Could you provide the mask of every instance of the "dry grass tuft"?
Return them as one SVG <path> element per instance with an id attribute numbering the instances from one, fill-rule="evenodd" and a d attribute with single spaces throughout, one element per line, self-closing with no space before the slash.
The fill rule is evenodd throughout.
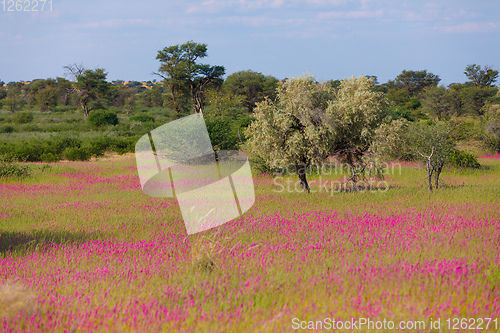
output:
<path id="1" fill-rule="evenodd" d="M 23 285 L 20 283 L 14 283 L 7 281 L 7 282 L 0 284 L 0 319 L 5 318 L 15 318 L 18 314 L 22 313 L 27 316 L 31 316 L 34 314 L 35 310 L 34 294 Z"/>

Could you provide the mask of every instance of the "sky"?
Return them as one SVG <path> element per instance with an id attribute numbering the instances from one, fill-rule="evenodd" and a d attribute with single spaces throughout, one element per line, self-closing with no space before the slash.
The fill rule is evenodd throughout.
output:
<path id="1" fill-rule="evenodd" d="M 226 76 L 238 71 L 251 70 L 274 76 L 279 79 L 296 77 L 306 73 L 314 75 L 320 81 L 364 75 L 376 75 L 380 84 L 393 79 L 404 70 L 426 70 L 440 76 L 442 85 L 468 80 L 463 73 L 468 64 L 488 65 L 500 70 L 500 0 L 443 0 L 439 1 L 401 0 L 205 0 L 197 1 L 145 0 L 139 1 L 119 0 L 47 0 L 41 12 L 42 0 L 38 4 L 38 12 L 32 11 L 35 0 L 27 7 L 29 0 L 23 1 L 22 12 L 9 5 L 10 0 L 0 0 L 0 80 L 7 82 L 43 78 L 67 77 L 64 66 L 76 63 L 88 68 L 103 68 L 108 72 L 107 81 L 126 80 L 146 81 L 160 78 L 152 74 L 160 67 L 155 55 L 163 48 L 191 41 L 208 44 L 208 56 L 199 62 L 225 66 Z"/>

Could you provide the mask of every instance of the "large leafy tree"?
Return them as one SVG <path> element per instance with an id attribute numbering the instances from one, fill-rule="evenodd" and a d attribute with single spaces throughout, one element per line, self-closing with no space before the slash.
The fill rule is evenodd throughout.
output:
<path id="1" fill-rule="evenodd" d="M 485 65 L 483 69 L 480 65 L 472 64 L 466 66 L 464 73 L 470 81 L 468 82 L 477 87 L 488 87 L 492 86 L 495 81 L 497 80 L 499 73 L 497 70 L 493 70 L 490 66 L 486 66 Z"/>
<path id="2" fill-rule="evenodd" d="M 245 71 L 241 71 L 233 73 L 227 77 L 223 84 L 223 89 L 227 92 L 236 95 L 242 96 L 244 99 L 244 104 L 247 108 L 249 112 L 252 112 L 258 102 L 262 101 L 266 98 L 274 99 L 276 95 L 276 90 L 279 80 L 272 76 L 266 76 L 261 73 L 249 70 Z"/>
<path id="3" fill-rule="evenodd" d="M 355 171 L 363 168 L 363 158 L 370 147 L 375 136 L 375 130 L 383 121 L 386 116 L 389 103 L 382 93 L 374 91 L 374 80 L 366 77 L 353 78 L 353 77 L 342 81 L 334 99 L 330 101 L 326 111 L 327 115 L 327 125 L 335 140 L 331 153 L 338 156 L 339 159 L 350 166 L 353 173 L 351 177 L 352 181 L 357 181 L 358 176 Z"/>
<path id="4" fill-rule="evenodd" d="M 197 61 L 207 56 L 207 45 L 190 41 L 181 45 L 177 45 L 166 47 L 158 52 L 156 59 L 160 61 L 161 65 L 157 73 L 155 73 L 163 78 L 171 96 L 174 111 L 178 113 L 182 111 L 183 103 L 186 99 L 186 94 L 190 96 L 194 113 L 202 112 L 203 108 L 203 90 L 208 85 L 216 83 L 222 84 L 222 77 L 225 73 L 225 68 L 222 66 L 211 66 L 207 64 L 199 64 Z"/>
<path id="5" fill-rule="evenodd" d="M 333 141 L 324 119 L 328 105 L 328 101 L 331 97 L 331 87 L 326 84 L 318 84 L 312 76 L 303 76 L 298 78 L 293 78 L 278 87 L 276 101 L 274 102 L 269 99 L 257 103 L 254 112 L 255 120 L 248 127 L 245 133 L 254 156 L 263 160 L 272 168 L 284 168 L 295 167 L 303 189 L 309 192 L 310 190 L 306 177 L 307 166 L 323 162 L 330 154 Z"/>
<path id="6" fill-rule="evenodd" d="M 85 117 L 88 117 L 91 110 L 103 108 L 108 103 L 107 99 L 111 88 L 111 83 L 106 81 L 107 74 L 104 69 L 98 68 L 94 70 L 90 69 L 86 69 L 80 65 L 75 64 L 64 67 L 76 81 L 73 84 L 73 89 L 76 94 L 79 103 L 83 111 Z"/>

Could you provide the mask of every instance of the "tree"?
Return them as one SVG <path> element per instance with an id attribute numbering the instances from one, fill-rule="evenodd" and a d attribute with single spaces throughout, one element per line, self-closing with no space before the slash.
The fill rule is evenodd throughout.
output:
<path id="1" fill-rule="evenodd" d="M 241 116 L 241 111 L 244 100 L 244 96 L 240 95 L 236 95 L 225 91 L 222 89 L 212 88 L 206 90 L 205 95 L 209 106 L 204 113 L 206 118 L 226 118 L 235 119 Z"/>
<path id="2" fill-rule="evenodd" d="M 247 128 L 245 132 L 252 154 L 263 161 L 272 168 L 287 168 L 293 164 L 301 183 L 302 189 L 311 192 L 306 177 L 307 167 L 313 164 L 323 162 L 330 154 L 333 141 L 324 120 L 329 100 L 332 96 L 332 91 L 328 84 L 317 84 L 313 76 L 304 76 L 290 79 L 278 87 L 276 101 L 274 102 L 269 99 L 257 103 L 254 112 L 255 120 Z"/>
<path id="3" fill-rule="evenodd" d="M 11 86 L 8 90 L 7 95 L 4 101 L 5 106 L 13 113 L 16 111 L 21 110 L 22 108 L 25 104 L 26 103 L 21 93 L 21 90 L 16 86 Z"/>
<path id="4" fill-rule="evenodd" d="M 360 165 L 363 170 L 363 157 L 370 147 L 375 136 L 375 130 L 382 122 L 387 115 L 387 111 L 389 104 L 382 93 L 373 91 L 374 81 L 364 76 L 357 78 L 353 77 L 342 81 L 334 99 L 330 101 L 326 111 L 327 115 L 327 126 L 335 139 L 333 148 L 330 152 L 338 157 L 342 162 L 347 163 L 351 168 L 352 175 L 350 180 L 356 183 L 358 176 L 356 171 Z"/>
<path id="5" fill-rule="evenodd" d="M 222 66 L 212 66 L 205 64 L 198 64 L 197 60 L 207 56 L 207 45 L 195 43 L 192 40 L 184 44 L 166 47 L 158 52 L 156 59 L 161 63 L 158 73 L 153 73 L 162 77 L 171 94 L 173 108 L 178 114 L 182 107 L 181 103 L 183 95 L 188 94 L 191 100 L 194 113 L 202 112 L 203 108 L 203 90 L 207 85 L 217 83 L 222 84 L 222 77 L 225 73 L 225 68 Z"/>
<path id="6" fill-rule="evenodd" d="M 485 113 L 483 121 L 484 131 L 484 139 L 486 146 L 496 152 L 500 152 L 500 105 L 496 105 L 488 108 L 487 112 Z"/>
<path id="7" fill-rule="evenodd" d="M 247 108 L 249 112 L 252 112 L 258 102 L 262 101 L 266 98 L 273 100 L 276 96 L 276 90 L 279 80 L 272 76 L 266 76 L 261 73 L 248 70 L 246 71 L 241 71 L 233 73 L 227 77 L 223 84 L 224 91 L 235 95 L 242 96 L 244 99 L 244 104 Z"/>
<path id="8" fill-rule="evenodd" d="M 111 84 L 106 81 L 107 74 L 104 69 L 100 68 L 94 69 L 96 70 L 86 69 L 80 65 L 73 64 L 65 67 L 72 76 L 77 81 L 73 83 L 73 89 L 77 96 L 80 105 L 86 118 L 88 116 L 91 110 L 104 108 L 105 104 L 107 103 L 108 93 L 109 93 Z"/>
<path id="9" fill-rule="evenodd" d="M 425 89 L 423 95 L 423 109 L 432 115 L 437 117 L 438 120 L 442 120 L 448 117 L 450 112 L 449 97 L 446 89 L 444 86 L 436 87 L 432 86 Z"/>
<path id="10" fill-rule="evenodd" d="M 404 89 L 407 93 L 409 97 L 417 97 L 426 87 L 433 86 L 437 86 L 440 80 L 439 76 L 429 72 L 429 73 L 425 70 L 416 71 L 410 70 L 403 70 L 401 74 L 396 77 L 394 84 L 399 88 Z"/>
<path id="11" fill-rule="evenodd" d="M 435 188 L 439 188 L 439 178 L 446 161 L 455 148 L 455 144 L 452 140 L 450 134 L 451 130 L 448 125 L 434 124 L 430 125 L 424 124 L 413 124 L 409 133 L 409 141 L 411 144 L 411 149 L 415 157 L 426 165 L 427 177 L 429 190 L 432 191 L 433 187 L 432 181 L 434 175 L 434 184 Z"/>
<path id="12" fill-rule="evenodd" d="M 473 85 L 477 87 L 489 87 L 493 86 L 493 83 L 497 80 L 499 73 L 497 70 L 493 70 L 490 66 L 485 66 L 482 69 L 480 65 L 472 64 L 466 66 L 464 73 L 470 81 L 469 82 Z"/>
<path id="13" fill-rule="evenodd" d="M 450 85 L 447 94 L 451 113 L 457 116 L 460 116 L 465 114 L 476 115 L 483 115 L 484 111 L 484 107 L 497 93 L 497 88 L 489 86 L 475 86 L 470 83 L 464 84 L 459 84 L 455 83 Z"/>
<path id="14" fill-rule="evenodd" d="M 162 107 L 164 103 L 164 99 L 163 90 L 161 86 L 155 84 L 151 89 L 147 89 L 137 95 L 139 101 L 143 106 L 148 107 Z"/>
<path id="15" fill-rule="evenodd" d="M 229 119 L 219 118 L 213 119 L 207 119 L 205 122 L 212 146 L 214 150 L 216 160 L 219 161 L 219 150 L 234 150 L 238 149 L 238 143 L 237 138 L 233 131 L 231 127 L 231 123 Z"/>
<path id="16" fill-rule="evenodd" d="M 403 118 L 395 119 L 388 119 L 386 118 L 380 126 L 376 128 L 374 137 L 371 145 L 369 149 L 369 153 L 379 158 L 395 160 L 408 160 L 414 157 L 408 152 L 409 142 L 407 134 L 410 126 L 410 122 Z"/>
<path id="17" fill-rule="evenodd" d="M 50 110 L 54 110 L 57 104 L 58 98 L 58 91 L 57 84 L 56 80 L 50 78 L 48 79 L 42 79 L 34 80 L 30 83 L 28 92 L 29 98 L 29 103 L 31 107 L 36 106 L 43 112 Z"/>
<path id="18" fill-rule="evenodd" d="M 480 116 L 483 115 L 485 110 L 483 108 L 487 103 L 489 99 L 495 96 L 497 92 L 497 88 L 493 87 L 485 86 L 471 86 L 469 87 L 465 87 L 462 91 L 462 95 L 465 108 L 467 113 Z"/>

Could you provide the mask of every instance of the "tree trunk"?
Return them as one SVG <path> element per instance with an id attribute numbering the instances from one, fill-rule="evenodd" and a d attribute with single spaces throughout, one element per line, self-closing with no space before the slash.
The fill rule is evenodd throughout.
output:
<path id="1" fill-rule="evenodd" d="M 89 113 L 89 111 L 86 103 L 82 102 L 81 103 L 81 104 L 84 114 L 85 117 L 88 117 Z"/>
<path id="2" fill-rule="evenodd" d="M 433 170 L 430 159 L 428 159 L 427 164 L 427 169 L 428 183 L 429 189 L 432 193 L 433 188 L 432 185 L 432 178 Z"/>
<path id="3" fill-rule="evenodd" d="M 309 193 L 310 193 L 310 189 L 306 178 L 306 174 L 307 166 L 309 166 L 305 163 L 295 164 L 296 169 L 301 185 L 302 188 Z"/>
<path id="4" fill-rule="evenodd" d="M 444 164 L 444 162 L 438 164 L 434 171 L 435 175 L 435 187 L 436 189 L 439 188 L 439 180 L 440 174 L 443 168 Z"/>

